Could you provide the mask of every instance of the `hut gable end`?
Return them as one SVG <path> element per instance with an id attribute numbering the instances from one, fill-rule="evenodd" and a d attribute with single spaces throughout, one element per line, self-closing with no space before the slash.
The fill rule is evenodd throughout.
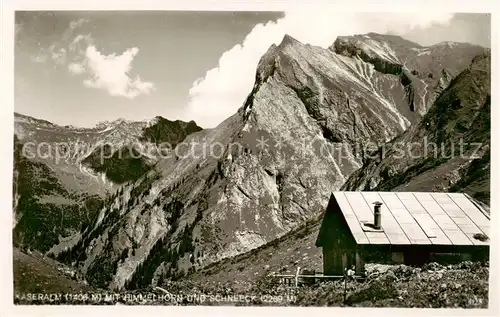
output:
<path id="1" fill-rule="evenodd" d="M 327 208 L 324 213 L 322 222 L 316 242 L 316 247 L 331 248 L 329 247 L 342 248 L 349 248 L 355 246 L 355 240 L 343 215 L 339 205 L 334 195 L 331 195 Z"/>

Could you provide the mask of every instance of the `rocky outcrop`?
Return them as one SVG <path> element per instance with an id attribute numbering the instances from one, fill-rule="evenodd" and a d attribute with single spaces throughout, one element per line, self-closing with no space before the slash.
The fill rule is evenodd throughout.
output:
<path id="1" fill-rule="evenodd" d="M 385 74 L 400 75 L 403 70 L 403 66 L 400 62 L 394 50 L 384 41 L 380 41 L 371 39 L 369 34 L 358 38 L 356 37 L 338 37 L 330 49 L 334 51 L 338 54 L 355 58 L 355 56 L 366 62 L 374 65 L 375 70 Z M 412 47 L 421 47 L 417 43 L 407 42 Z"/>
<path id="2" fill-rule="evenodd" d="M 186 122 L 178 120 L 171 121 L 158 115 L 154 120 L 147 125 L 143 130 L 140 139 L 146 141 L 151 142 L 156 144 L 167 143 L 173 148 L 179 143 L 183 141 L 188 135 L 203 130 L 194 121 Z"/>
<path id="3" fill-rule="evenodd" d="M 345 37 L 339 37 L 330 48 L 338 54 L 358 58 L 374 66 L 377 71 L 398 76 L 405 89 L 407 105 L 414 111 L 421 115 L 424 115 L 442 90 L 447 87 L 451 78 L 455 76 L 462 70 L 467 67 L 474 56 L 485 52 L 484 48 L 464 43 L 446 42 L 426 47 L 406 40 L 398 36 L 383 35 L 375 33 Z"/>
<path id="4" fill-rule="evenodd" d="M 420 122 L 392 141 L 380 148 L 382 159 L 373 159 L 361 169 L 354 173 L 342 188 L 348 190 L 360 190 L 453 191 L 464 191 L 485 202 L 489 201 L 490 143 L 490 95 L 491 91 L 490 82 L 491 73 L 490 64 L 490 54 L 486 53 L 475 57 L 469 67 L 456 76 L 442 93 Z"/>

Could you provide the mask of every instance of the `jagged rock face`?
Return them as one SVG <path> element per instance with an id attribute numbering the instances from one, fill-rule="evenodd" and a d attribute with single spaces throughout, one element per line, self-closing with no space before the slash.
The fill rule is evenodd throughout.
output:
<path id="1" fill-rule="evenodd" d="M 91 282 L 102 287 L 131 288 L 149 285 L 154 277 L 177 278 L 181 272 L 250 250 L 283 235 L 325 209 L 331 190 L 339 189 L 348 177 L 366 161 L 364 146 L 370 142 L 390 141 L 420 119 L 419 113 L 412 110 L 407 88 L 409 79 L 403 73 L 393 74 L 392 66 L 377 67 L 377 59 L 367 60 L 336 53 L 334 49 L 324 49 L 300 43 L 287 35 L 280 45 L 271 47 L 258 64 L 255 84 L 246 101 L 236 114 L 214 129 L 193 133 L 177 146 L 178 152 L 159 161 L 146 176 L 123 188 L 101 212 L 95 224 L 85 232 L 77 246 L 63 255 L 67 258 L 79 258 L 78 263 Z M 390 59 L 396 64 L 403 58 L 395 53 Z M 419 86 L 413 86 L 416 95 L 422 94 Z M 412 63 L 410 56 L 404 63 Z"/>
<path id="2" fill-rule="evenodd" d="M 167 142 L 173 147 L 174 147 L 185 139 L 187 135 L 203 130 L 194 121 L 184 122 L 179 120 L 173 121 L 158 116 L 143 129 L 141 140 L 149 141 L 158 144 Z"/>
<path id="3" fill-rule="evenodd" d="M 456 76 L 438 98 L 421 121 L 396 139 L 378 150 L 385 152 L 382 159 L 375 158 L 353 174 L 343 187 L 347 190 L 390 190 L 423 191 L 459 191 L 466 192 L 487 203 L 489 199 L 490 141 L 490 101 L 491 85 L 490 54 L 486 53 L 475 57 L 469 67 Z"/>
<path id="4" fill-rule="evenodd" d="M 407 111 L 408 105 L 403 101 L 404 95 L 402 86 L 398 85 L 397 78 L 380 73 L 374 70 L 374 66 L 363 61 L 345 57 L 321 48 L 284 41 L 278 48 L 272 48 L 268 54 L 274 57 L 274 72 L 268 75 L 265 71 L 260 74 L 266 84 L 263 88 L 269 88 L 268 96 L 278 85 L 284 96 L 272 95 L 268 97 L 269 102 L 283 104 L 282 98 L 291 94 L 305 108 L 307 116 L 319 123 L 327 139 L 333 142 L 353 142 L 360 139 L 366 140 L 379 138 L 388 139 L 405 130 L 416 117 Z M 262 107 L 262 111 L 269 111 L 267 119 L 274 120 L 271 111 L 277 107 Z M 288 108 L 279 110 L 287 112 Z M 389 86 L 388 91 L 382 89 Z"/>
<path id="5" fill-rule="evenodd" d="M 338 54 L 358 58 L 374 65 L 376 70 L 380 72 L 399 76 L 401 81 L 405 88 L 405 92 L 411 109 L 419 114 L 424 115 L 442 90 L 447 87 L 452 78 L 469 65 L 473 57 L 486 51 L 479 46 L 464 43 L 444 42 L 426 47 L 406 40 L 398 36 L 381 35 L 374 33 L 345 37 L 339 37 L 330 48 Z"/>

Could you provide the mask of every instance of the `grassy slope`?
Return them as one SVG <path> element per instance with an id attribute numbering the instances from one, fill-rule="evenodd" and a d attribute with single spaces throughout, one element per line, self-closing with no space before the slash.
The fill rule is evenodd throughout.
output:
<path id="1" fill-rule="evenodd" d="M 25 253 L 15 247 L 13 251 L 14 283 L 14 295 L 22 293 L 58 293 L 62 292 L 67 293 L 71 293 L 86 292 L 92 289 L 84 283 L 71 278 L 70 276 L 57 269 L 65 266 L 46 257 L 35 251 L 31 254 Z"/>
<path id="2" fill-rule="evenodd" d="M 295 274 L 297 268 L 314 270 L 318 272 L 322 270 L 322 257 L 321 248 L 316 248 L 315 243 L 319 230 L 322 218 L 316 218 L 302 226 L 298 229 L 286 235 L 249 252 L 234 257 L 228 258 L 205 267 L 193 274 L 188 275 L 187 279 L 194 282 L 198 285 L 212 285 L 220 283 L 230 283 L 234 286 L 243 289 L 250 287 L 257 281 L 263 277 L 275 272 L 281 274 Z"/>
<path id="3" fill-rule="evenodd" d="M 256 299 L 246 305 L 271 305 L 258 299 L 263 295 L 283 296 L 294 295 L 296 300 L 290 302 L 285 300 L 279 301 L 274 305 L 384 307 L 441 307 L 486 308 L 488 304 L 488 288 L 489 270 L 487 266 L 467 262 L 447 267 L 434 267 L 415 268 L 403 265 L 390 267 L 389 271 L 377 278 L 356 282 L 349 282 L 347 286 L 347 301 L 344 301 L 344 285 L 342 281 L 319 282 L 313 285 L 303 285 L 296 289 L 282 285 L 267 276 L 273 272 L 284 274 L 294 274 L 297 268 L 321 271 L 322 265 L 321 249 L 314 246 L 322 218 L 315 220 L 287 235 L 250 252 L 212 264 L 180 281 L 163 283 L 162 286 L 173 293 L 234 294 L 257 295 Z"/>

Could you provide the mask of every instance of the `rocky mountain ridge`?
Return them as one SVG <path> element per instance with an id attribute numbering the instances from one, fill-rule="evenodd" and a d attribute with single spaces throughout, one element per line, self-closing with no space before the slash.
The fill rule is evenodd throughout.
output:
<path id="1" fill-rule="evenodd" d="M 409 102 L 411 110 L 423 116 L 435 100 L 437 96 L 461 70 L 468 66 L 473 57 L 485 51 L 485 49 L 468 43 L 444 42 L 429 46 L 422 46 L 416 43 L 408 41 L 398 36 L 384 35 L 373 33 L 344 37 L 339 37 L 330 48 L 339 54 L 358 58 L 366 62 L 373 64 L 375 69 L 383 73 L 399 75 Z"/>
<path id="2" fill-rule="evenodd" d="M 202 129 L 193 122 L 171 121 L 159 116 L 147 121 L 133 121 L 122 119 L 97 124 L 91 128 L 84 128 L 69 126 L 60 126 L 47 121 L 15 113 L 15 119 L 14 132 L 20 143 L 24 143 L 23 154 L 33 160 L 42 162 L 50 166 L 54 169 L 66 171 L 66 174 L 81 174 L 83 180 L 87 183 L 97 183 L 95 184 L 84 184 L 86 192 L 96 190 L 101 195 L 107 190 L 116 189 L 113 183 L 121 183 L 114 180 L 94 166 L 90 159 L 92 155 L 107 160 L 124 148 L 132 147 L 139 152 L 140 156 L 148 159 L 150 164 L 155 163 L 161 154 L 157 148 L 158 141 L 170 142 L 173 148 L 176 143 L 180 142 L 189 134 Z M 158 140 L 154 140 L 156 136 L 150 131 L 158 131 L 170 134 L 170 138 L 165 138 Z M 75 179 L 71 180 L 64 185 L 71 186 Z"/>
<path id="3" fill-rule="evenodd" d="M 342 187 L 347 190 L 372 190 L 441 191 L 464 191 L 489 205 L 490 159 L 491 77 L 491 58 L 489 52 L 476 56 L 468 67 L 452 80 L 450 84 L 439 96 L 422 120 L 397 138 L 383 145 L 363 167 L 352 174 L 350 178 Z"/>
<path id="4" fill-rule="evenodd" d="M 77 265 L 94 285 L 118 289 L 143 287 L 160 278 L 177 278 L 215 261 L 246 252 L 282 236 L 323 211 L 332 190 L 339 189 L 355 170 L 369 163 L 366 147 L 371 144 L 392 140 L 418 121 L 439 92 L 439 87 L 431 89 L 428 83 L 436 81 L 444 88 L 452 77 L 468 66 L 472 58 L 485 49 L 467 44 L 447 45 L 426 49 L 397 37 L 370 34 L 339 39 L 328 49 L 303 44 L 287 35 L 279 45 L 272 45 L 257 66 L 255 84 L 243 106 L 232 116 L 213 129 L 196 132 L 187 136 L 181 151 L 174 156 L 160 159 L 152 169 L 136 181 L 125 185 L 111 197 L 97 218 L 59 258 Z M 427 73 L 424 60 L 430 60 L 437 66 Z M 443 62 L 445 56 L 461 56 Z"/>
<path id="5" fill-rule="evenodd" d="M 491 73 L 489 52 L 476 56 L 468 67 L 457 75 L 439 97 L 420 122 L 411 127 L 400 136 L 386 144 L 384 158 L 380 160 L 380 153 L 373 153 L 373 157 L 365 166 L 354 172 L 341 188 L 347 190 L 418 191 L 436 191 L 465 192 L 475 198 L 474 202 L 489 210 L 487 205 L 489 198 L 490 162 L 490 83 Z M 255 285 L 256 279 L 268 280 L 269 275 L 276 273 L 294 275 L 297 269 L 322 271 L 322 259 L 321 248 L 314 247 L 323 218 L 319 216 L 307 222 L 298 229 L 253 250 L 209 265 L 188 276 L 186 280 L 197 285 L 224 283 L 231 286 L 235 290 Z M 443 147 L 445 157 L 433 159 L 431 147 L 426 155 L 423 146 L 426 137 L 429 143 L 445 140 Z M 452 141 L 459 145 L 460 139 L 464 140 L 464 156 L 460 157 L 459 153 L 451 157 Z M 405 153 L 402 149 L 413 143 L 414 159 L 409 155 L 396 155 Z M 393 145 L 398 141 L 405 146 L 399 148 Z M 469 147 L 466 143 L 477 143 L 482 145 Z M 159 281 L 168 286 L 168 281 Z"/>

